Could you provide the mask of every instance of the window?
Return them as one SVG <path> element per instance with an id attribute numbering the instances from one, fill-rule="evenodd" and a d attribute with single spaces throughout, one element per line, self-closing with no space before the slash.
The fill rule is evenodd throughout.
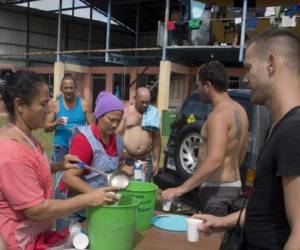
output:
<path id="1" fill-rule="evenodd" d="M 113 77 L 113 94 L 122 100 L 129 100 L 130 86 L 130 75 L 128 74 L 114 74 Z"/>

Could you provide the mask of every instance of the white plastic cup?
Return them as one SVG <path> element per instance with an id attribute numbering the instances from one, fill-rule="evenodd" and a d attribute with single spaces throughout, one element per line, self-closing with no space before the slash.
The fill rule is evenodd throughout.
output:
<path id="1" fill-rule="evenodd" d="M 70 234 L 72 245 L 73 245 L 75 249 L 85 249 L 87 248 L 89 244 L 89 240 L 88 236 L 84 233 L 79 223 L 76 223 L 70 226 Z"/>
<path id="2" fill-rule="evenodd" d="M 169 212 L 171 210 L 172 200 L 173 199 L 169 200 L 168 200 L 164 202 L 163 202 L 162 206 L 162 210 L 166 212 Z"/>
<path id="3" fill-rule="evenodd" d="M 87 235 L 83 233 L 80 233 L 78 234 L 73 237 L 73 242 L 72 240 L 73 246 L 77 249 L 85 249 L 87 248 L 89 244 L 89 240 Z"/>
<path id="4" fill-rule="evenodd" d="M 106 192 L 114 196 L 117 200 L 115 204 L 117 204 L 118 205 L 122 195 L 121 193 L 110 192 Z"/>
<path id="5" fill-rule="evenodd" d="M 120 193 L 116 193 L 116 197 L 118 201 L 120 201 L 122 194 Z"/>
<path id="6" fill-rule="evenodd" d="M 63 121 L 65 126 L 68 122 L 68 117 L 64 116 L 62 116 L 61 118 Z"/>
<path id="7" fill-rule="evenodd" d="M 195 242 L 199 241 L 199 235 L 198 226 L 200 226 L 203 222 L 203 220 L 199 219 L 191 218 L 187 218 L 187 240 L 190 242 Z"/>

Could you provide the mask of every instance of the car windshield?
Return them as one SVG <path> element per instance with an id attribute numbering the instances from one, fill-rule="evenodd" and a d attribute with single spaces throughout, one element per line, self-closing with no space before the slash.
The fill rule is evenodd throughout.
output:
<path id="1" fill-rule="evenodd" d="M 198 117 L 202 117 L 202 118 L 206 117 L 209 112 L 210 112 L 212 107 L 211 106 L 210 104 L 203 103 L 200 96 L 197 92 L 193 92 L 184 102 L 183 104 L 180 112 L 187 115 L 192 114 L 196 115 Z"/>

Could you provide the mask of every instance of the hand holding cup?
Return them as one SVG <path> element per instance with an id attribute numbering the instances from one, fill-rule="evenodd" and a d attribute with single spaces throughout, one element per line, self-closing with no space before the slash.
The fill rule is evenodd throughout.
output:
<path id="1" fill-rule="evenodd" d="M 59 116 L 58 123 L 60 125 L 66 125 L 68 122 L 68 117 L 64 116 L 60 117 Z"/>
<path id="2" fill-rule="evenodd" d="M 199 241 L 199 233 L 198 228 L 203 222 L 203 220 L 199 219 L 197 219 L 190 217 L 191 218 L 187 218 L 187 240 L 190 242 L 195 242 Z"/>

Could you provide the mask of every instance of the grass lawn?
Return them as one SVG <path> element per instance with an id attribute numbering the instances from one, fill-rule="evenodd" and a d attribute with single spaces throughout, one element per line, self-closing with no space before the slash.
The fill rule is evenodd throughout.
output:
<path id="1" fill-rule="evenodd" d="M 45 151 L 50 159 L 51 159 L 52 151 L 53 133 L 45 133 L 42 129 L 38 129 L 40 130 L 34 131 L 34 133 L 35 137 L 39 139 L 41 141 Z M 2 126 L 7 120 L 8 119 L 4 116 L 0 116 L 0 126 Z"/>
<path id="2" fill-rule="evenodd" d="M 54 133 L 45 133 L 42 129 L 38 129 L 40 130 L 34 131 L 34 135 L 41 141 L 44 148 L 49 158 L 50 159 L 51 159 L 52 153 L 53 134 Z M 167 143 L 168 137 L 166 136 L 162 136 L 162 149 L 161 153 L 160 166 L 163 166 L 163 159 L 164 157 L 163 150 L 165 147 Z M 0 126 L 2 126 L 6 121 L 7 120 L 5 116 L 0 116 Z"/>

